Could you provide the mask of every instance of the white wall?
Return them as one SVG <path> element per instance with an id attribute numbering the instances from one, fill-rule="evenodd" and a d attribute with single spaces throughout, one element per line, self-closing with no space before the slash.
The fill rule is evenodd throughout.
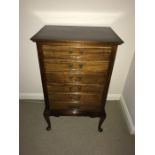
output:
<path id="1" fill-rule="evenodd" d="M 39 30 L 43 26 L 47 24 L 60 25 L 77 25 L 100 26 L 111 26 L 124 41 L 125 42 L 123 45 L 119 46 L 113 73 L 109 93 L 112 94 L 121 94 L 128 71 L 132 58 L 134 51 L 134 0 L 79 0 L 64 0 L 66 1 L 58 0 L 21 0 L 20 3 L 20 94 L 25 93 L 42 93 L 42 90 L 36 49 L 35 44 L 29 40 L 31 36 Z"/>
<path id="2" fill-rule="evenodd" d="M 133 124 L 134 126 L 135 124 L 135 58 L 134 55 L 132 61 L 129 72 L 127 76 L 127 77 L 123 91 L 123 94 L 122 95 L 124 99 L 126 105 L 131 117 Z"/>

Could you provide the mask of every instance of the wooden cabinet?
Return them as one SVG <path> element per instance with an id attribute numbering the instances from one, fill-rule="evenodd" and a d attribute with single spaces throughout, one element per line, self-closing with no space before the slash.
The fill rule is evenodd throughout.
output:
<path id="1" fill-rule="evenodd" d="M 100 119 L 98 127 L 98 131 L 102 131 L 101 126 L 106 117 L 105 106 L 107 94 L 111 76 L 115 58 L 116 54 L 117 46 L 123 42 L 110 27 L 88 27 L 66 26 L 44 26 L 40 31 L 31 38 L 31 40 L 36 42 L 37 46 L 38 55 L 43 89 L 45 101 L 45 105 L 44 116 L 48 124 L 47 130 L 51 130 L 50 116 L 81 116 L 100 117 Z"/>

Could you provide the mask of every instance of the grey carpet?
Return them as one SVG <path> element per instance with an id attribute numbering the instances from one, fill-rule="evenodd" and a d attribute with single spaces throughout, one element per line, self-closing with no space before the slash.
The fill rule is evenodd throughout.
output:
<path id="1" fill-rule="evenodd" d="M 124 119 L 123 115 L 121 111 L 120 104 L 113 101 L 109 102 L 106 107 L 107 114 L 107 118 L 103 124 L 104 131 L 101 133 L 97 132 L 98 118 L 80 117 L 51 117 L 52 129 L 51 131 L 45 131 L 46 124 L 44 120 L 42 115 L 44 106 L 43 101 L 21 100 L 20 103 L 20 155 L 135 155 L 134 142 L 134 136 L 130 135 Z"/>

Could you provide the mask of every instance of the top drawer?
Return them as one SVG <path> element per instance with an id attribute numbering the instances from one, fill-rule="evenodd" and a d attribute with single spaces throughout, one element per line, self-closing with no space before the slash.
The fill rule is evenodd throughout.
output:
<path id="1" fill-rule="evenodd" d="M 65 59 L 82 60 L 100 60 L 98 61 L 105 60 L 110 60 L 111 52 L 112 47 L 95 48 L 76 48 L 61 46 L 60 47 L 58 46 L 42 45 L 43 53 L 44 57 L 50 59 Z"/>
<path id="2" fill-rule="evenodd" d="M 109 67 L 109 63 L 111 62 L 105 61 L 76 61 L 55 59 L 56 60 L 44 59 L 45 72 L 47 73 L 59 71 L 72 71 L 89 72 L 107 72 Z"/>

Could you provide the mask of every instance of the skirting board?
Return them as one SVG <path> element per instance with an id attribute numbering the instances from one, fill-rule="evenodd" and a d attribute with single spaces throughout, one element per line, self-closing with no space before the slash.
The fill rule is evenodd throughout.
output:
<path id="1" fill-rule="evenodd" d="M 34 100 L 32 99 L 37 100 L 43 100 L 44 98 L 43 93 L 20 93 L 19 95 L 19 99 L 31 99 Z"/>
<path id="2" fill-rule="evenodd" d="M 135 127 L 132 119 L 128 109 L 127 106 L 127 105 L 123 96 L 120 97 L 120 102 L 123 113 L 128 127 L 130 134 L 133 134 L 131 135 L 135 134 Z"/>
<path id="3" fill-rule="evenodd" d="M 36 99 L 40 100 L 44 99 L 43 94 L 41 93 L 20 93 L 19 98 L 20 99 Z M 118 94 L 108 94 L 107 100 L 120 100 L 120 96 L 122 95 Z"/>

